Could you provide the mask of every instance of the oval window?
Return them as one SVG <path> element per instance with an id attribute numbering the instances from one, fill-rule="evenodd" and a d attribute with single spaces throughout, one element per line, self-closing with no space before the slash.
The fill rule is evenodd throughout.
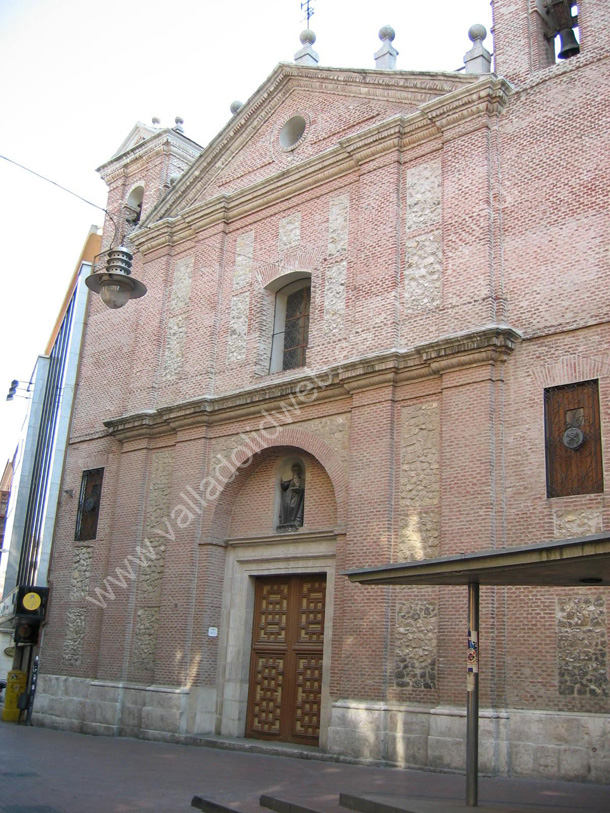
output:
<path id="1" fill-rule="evenodd" d="M 279 137 L 280 144 L 283 149 L 288 150 L 294 147 L 301 140 L 306 128 L 306 119 L 298 115 L 291 118 L 285 123 L 280 132 Z"/>

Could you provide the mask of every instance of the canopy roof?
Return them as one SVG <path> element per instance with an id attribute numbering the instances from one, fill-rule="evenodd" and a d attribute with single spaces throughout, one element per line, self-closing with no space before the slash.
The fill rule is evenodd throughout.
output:
<path id="1" fill-rule="evenodd" d="M 517 585 L 534 586 L 585 586 L 610 585 L 610 532 L 564 540 L 557 540 L 530 545 L 468 553 L 432 559 L 395 563 L 380 567 L 355 570 L 346 573 L 350 581 L 364 584 L 387 585 L 466 585 L 470 583 L 501 586 Z"/>

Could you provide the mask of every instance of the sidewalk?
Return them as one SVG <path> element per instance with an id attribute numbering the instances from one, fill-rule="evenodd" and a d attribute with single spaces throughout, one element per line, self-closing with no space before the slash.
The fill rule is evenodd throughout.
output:
<path id="1" fill-rule="evenodd" d="M 315 808 L 326 813 L 347 813 L 338 804 L 339 793 L 447 800 L 448 810 L 452 801 L 463 802 L 465 783 L 464 776 L 388 768 L 376 768 L 223 750 L 216 748 L 174 745 L 132 739 L 95 737 L 54 730 L 0 723 L 0 813 L 129 813 L 133 811 L 164 813 L 192 813 L 191 800 L 196 795 L 230 806 L 243 813 L 262 813 L 257 800 L 264 794 Z M 502 803 L 509 805 L 523 805 L 543 813 L 606 813 L 610 810 L 610 788 L 597 785 L 531 780 L 480 778 L 479 804 Z"/>

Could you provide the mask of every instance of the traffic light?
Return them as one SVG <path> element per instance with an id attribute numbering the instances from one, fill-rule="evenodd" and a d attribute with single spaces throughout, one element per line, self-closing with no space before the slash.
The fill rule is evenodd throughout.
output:
<path id="1" fill-rule="evenodd" d="M 42 587 L 23 585 L 18 588 L 15 610 L 15 614 L 20 620 L 34 621 L 36 620 L 41 621 L 45 619 L 49 591 L 49 587 Z"/>
<path id="2" fill-rule="evenodd" d="M 17 380 L 12 380 L 9 389 L 8 393 L 5 400 L 9 401 L 13 400 L 20 382 Z"/>
<path id="3" fill-rule="evenodd" d="M 38 638 L 40 626 L 40 622 L 21 618 L 16 618 L 15 625 L 14 639 L 16 644 L 27 645 L 36 645 L 38 642 Z"/>

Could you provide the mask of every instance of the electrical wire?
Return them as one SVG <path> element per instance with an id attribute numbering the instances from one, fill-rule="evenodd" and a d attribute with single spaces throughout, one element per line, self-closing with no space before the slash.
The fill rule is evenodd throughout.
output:
<path id="1" fill-rule="evenodd" d="M 76 193 L 60 184 L 37 172 L 5 156 L 0 154 L 0 158 L 59 188 L 86 203 L 104 212 L 109 218 L 113 224 L 114 228 L 114 234 L 109 247 L 111 249 L 115 241 L 118 229 L 116 222 L 108 210 L 88 200 Z M 252 256 L 246 255 L 236 251 L 236 256 L 240 256 L 251 260 L 254 265 L 261 264 L 274 266 L 281 270 L 291 272 L 299 269 L 284 265 L 276 260 L 268 260 L 263 258 L 255 261 Z"/>
<path id="2" fill-rule="evenodd" d="M 113 224 L 114 228 L 114 234 L 109 248 L 111 248 L 116 239 L 118 228 L 116 222 L 108 210 L 88 200 L 71 190 L 41 174 L 1 154 L 0 158 L 59 188 L 86 203 L 104 212 L 109 218 Z"/>

